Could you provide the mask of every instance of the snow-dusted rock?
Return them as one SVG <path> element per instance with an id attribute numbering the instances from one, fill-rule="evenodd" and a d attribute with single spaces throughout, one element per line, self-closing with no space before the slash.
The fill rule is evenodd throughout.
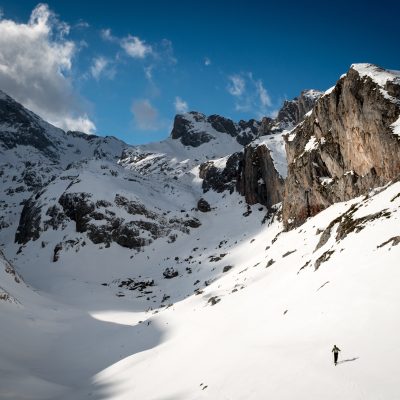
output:
<path id="1" fill-rule="evenodd" d="M 310 215 L 314 215 L 335 202 L 350 199 L 367 192 L 371 188 L 382 186 L 400 175 L 400 140 L 392 129 L 400 114 L 400 73 L 385 70 L 370 64 L 355 64 L 337 83 L 333 90 L 319 99 L 310 115 L 287 138 L 286 146 L 289 166 L 283 208 L 283 216 L 287 227 L 298 226 Z"/>

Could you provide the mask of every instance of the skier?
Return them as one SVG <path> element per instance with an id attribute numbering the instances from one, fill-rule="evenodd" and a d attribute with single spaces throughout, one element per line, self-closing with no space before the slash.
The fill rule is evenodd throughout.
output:
<path id="1" fill-rule="evenodd" d="M 334 362 L 335 366 L 337 365 L 338 357 L 338 355 L 341 350 L 340 350 L 335 344 L 332 350 L 332 351 L 334 354 Z"/>

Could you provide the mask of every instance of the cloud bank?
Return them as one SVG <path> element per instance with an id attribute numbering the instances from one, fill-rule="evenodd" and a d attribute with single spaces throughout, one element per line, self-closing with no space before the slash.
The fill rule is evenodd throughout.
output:
<path id="1" fill-rule="evenodd" d="M 0 88 L 28 108 L 55 125 L 65 129 L 81 130 L 92 134 L 95 130 L 95 125 L 87 115 L 85 102 L 74 90 L 71 75 L 72 62 L 77 49 L 74 42 L 66 39 L 70 29 L 69 25 L 59 20 L 46 4 L 40 4 L 32 11 L 29 21 L 25 24 L 6 19 L 0 19 Z"/>

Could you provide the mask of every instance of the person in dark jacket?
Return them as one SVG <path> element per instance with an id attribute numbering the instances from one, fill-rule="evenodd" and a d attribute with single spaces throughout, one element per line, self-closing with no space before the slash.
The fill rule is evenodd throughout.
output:
<path id="1" fill-rule="evenodd" d="M 339 352 L 341 351 L 335 344 L 332 350 L 332 351 L 334 354 L 334 364 L 337 365 Z"/>

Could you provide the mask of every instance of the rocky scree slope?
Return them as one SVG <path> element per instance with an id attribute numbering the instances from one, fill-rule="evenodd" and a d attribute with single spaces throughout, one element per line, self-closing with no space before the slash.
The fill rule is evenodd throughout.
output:
<path id="1" fill-rule="evenodd" d="M 382 186 L 398 177 L 400 172 L 400 72 L 386 70 L 371 64 L 353 64 L 347 74 L 341 77 L 335 86 L 327 91 L 316 103 L 312 111 L 286 138 L 286 144 L 288 167 L 283 205 L 283 217 L 287 229 L 301 224 L 310 216 L 314 215 L 334 203 L 350 199 L 365 193 L 372 188 Z"/>

